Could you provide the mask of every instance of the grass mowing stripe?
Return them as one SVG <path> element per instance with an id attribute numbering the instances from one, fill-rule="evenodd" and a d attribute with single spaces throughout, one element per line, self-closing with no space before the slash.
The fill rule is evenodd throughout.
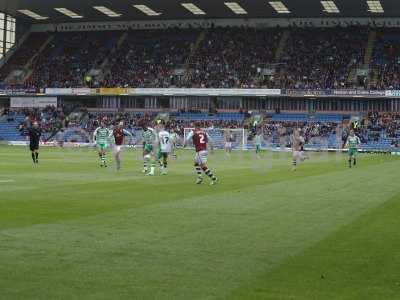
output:
<path id="1" fill-rule="evenodd" d="M 236 152 L 228 160 L 220 151 L 210 158 L 211 166 L 221 178 L 221 185 L 214 187 L 193 185 L 192 152 L 179 152 L 180 160 L 171 162 L 170 176 L 128 181 L 130 176 L 135 176 L 142 167 L 139 152 L 126 158 L 123 171 L 117 174 L 110 169 L 102 170 L 98 167 L 95 153 L 90 151 L 66 151 L 55 149 L 43 149 L 40 166 L 34 169 L 25 150 L 0 148 L 0 153 L 6 152 L 8 165 L 0 165 L 0 171 L 5 179 L 15 179 L 18 186 L 35 187 L 31 190 L 7 191 L 0 194 L 0 288 L 3 299 L 128 299 L 230 299 L 234 297 L 248 299 L 265 286 L 265 274 L 274 274 L 293 257 L 299 257 L 366 212 L 371 211 L 399 191 L 395 180 L 399 174 L 399 160 L 395 157 L 375 155 L 360 155 L 358 168 L 347 170 L 345 155 L 312 155 L 311 160 L 301 165 L 296 173 L 290 173 L 290 158 L 288 154 L 263 155 L 264 159 L 257 161 L 251 153 Z M 300 290 L 293 284 L 288 292 L 276 290 L 276 298 L 292 295 Z M 311 282 L 304 281 L 306 290 L 314 288 Z M 388 269 L 393 278 L 397 274 L 395 269 Z M 346 287 L 342 281 L 337 288 Z M 77 160 L 82 161 L 79 165 L 71 162 Z M 324 262 L 316 261 L 322 268 Z"/>
<path id="2" fill-rule="evenodd" d="M 10 191 L 4 199 L 2 217 L 0 221 L 0 228 L 9 228 L 15 226 L 29 226 L 33 224 L 57 222 L 66 219 L 78 218 L 105 213 L 109 211 L 121 210 L 148 205 L 154 202 L 174 201 L 175 199 L 195 197 L 200 193 L 206 195 L 222 193 L 232 190 L 238 190 L 258 185 L 265 185 L 276 182 L 293 181 L 298 179 L 337 171 L 348 172 L 345 168 L 328 168 L 329 164 L 323 161 L 318 169 L 311 172 L 307 170 L 294 173 L 286 171 L 282 172 L 282 168 L 271 171 L 264 176 L 256 176 L 252 170 L 240 174 L 229 172 L 222 179 L 221 185 L 214 187 L 197 187 L 192 184 L 192 177 L 171 176 L 159 178 L 144 178 L 141 182 L 134 185 L 127 184 L 123 176 L 121 182 L 108 181 L 104 182 L 81 182 L 81 176 L 75 184 L 71 183 L 51 185 L 46 184 L 44 189 L 46 196 L 41 193 L 32 193 L 27 197 L 21 197 L 20 190 Z M 38 179 L 35 189 L 44 190 Z M 182 174 L 182 168 L 179 164 L 177 174 Z M 241 179 L 239 183 L 237 180 L 239 175 Z M 37 212 L 32 217 L 32 211 Z M 360 169 L 370 166 L 364 165 Z M 373 166 L 378 162 L 373 161 Z M 306 164 L 304 168 L 310 168 Z M 10 206 L 6 203 L 14 203 Z M 114 176 L 110 177 L 115 180 Z"/>
<path id="3" fill-rule="evenodd" d="M 5 180 L 0 179 L 0 183 L 12 183 L 16 181 L 12 179 L 3 179 Z"/>
<path id="4" fill-rule="evenodd" d="M 379 197 L 384 194 L 391 195 L 397 187 L 394 181 L 381 192 L 368 193 L 367 186 L 371 184 L 378 186 L 387 181 L 388 176 L 374 177 L 368 182 L 364 180 L 371 173 L 388 169 L 384 164 L 366 168 L 367 172 L 356 171 L 351 173 L 356 183 L 354 189 L 360 192 L 360 198 L 356 198 L 347 182 L 347 178 L 340 173 L 327 174 L 300 179 L 289 186 L 284 182 L 244 189 L 245 199 L 233 191 L 189 199 L 182 198 L 172 202 L 162 202 L 137 208 L 55 224 L 39 225 L 19 230 L 7 230 L 6 233 L 16 235 L 16 239 L 8 238 L 6 245 L 10 247 L 7 252 L 12 257 L 6 260 L 13 263 L 5 265 L 5 271 L 13 269 L 24 270 L 26 262 L 30 271 L 15 274 L 13 282 L 25 282 L 23 295 L 32 292 L 43 297 L 64 298 L 57 291 L 62 290 L 73 298 L 79 295 L 87 299 L 98 297 L 105 299 L 114 295 L 135 295 L 141 299 L 153 298 L 156 294 L 159 298 L 190 299 L 209 299 L 225 297 L 244 281 L 248 281 L 268 269 L 272 269 L 291 256 L 297 254 L 365 211 L 385 200 Z M 35 290 L 41 281 L 47 282 L 43 287 Z M 48 289 L 48 284 L 56 288 Z M 393 165 L 392 170 L 396 170 L 397 166 Z"/>
<path id="5" fill-rule="evenodd" d="M 284 264 L 236 290 L 230 299 L 242 299 L 246 298 L 255 299 L 355 299 L 399 299 L 400 291 L 400 283 L 398 267 L 400 263 L 400 256 L 398 250 L 400 246 L 400 240 L 398 232 L 400 221 L 398 215 L 400 211 L 400 192 L 387 201 L 363 214 L 355 220 L 335 231 L 318 243 L 298 255 L 289 257 Z"/>

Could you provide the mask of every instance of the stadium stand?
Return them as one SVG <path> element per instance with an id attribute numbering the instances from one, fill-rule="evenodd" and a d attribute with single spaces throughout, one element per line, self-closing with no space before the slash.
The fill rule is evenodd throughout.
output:
<path id="1" fill-rule="evenodd" d="M 346 30 L 339 28 L 330 28 L 326 29 L 316 28 L 305 28 L 294 29 L 289 33 L 291 34 L 281 60 L 282 64 L 279 75 L 274 83 L 281 88 L 304 89 L 349 88 L 348 77 L 352 69 L 360 65 L 363 59 L 368 36 L 368 28 L 357 28 L 346 28 Z"/>
<path id="2" fill-rule="evenodd" d="M 352 79 L 358 67 L 363 67 L 369 38 L 369 29 L 365 27 L 333 28 L 296 28 L 288 29 L 278 28 L 262 29 L 235 27 L 229 28 L 215 27 L 205 30 L 191 29 L 140 30 L 127 32 L 121 31 L 57 32 L 51 34 L 51 42 L 45 44 L 50 35 L 46 33 L 32 33 L 6 65 L 0 71 L 1 75 L 0 79 L 4 81 L 11 72 L 24 66 L 29 58 L 44 44 L 44 48 L 32 62 L 28 78 L 23 82 L 25 86 L 40 88 L 49 87 L 165 87 L 266 88 L 309 89 L 341 89 L 359 86 Z M 378 36 L 371 63 L 370 83 L 371 88 L 397 86 L 397 67 L 395 51 L 399 40 L 397 31 L 382 31 Z"/>
<path id="3" fill-rule="evenodd" d="M 279 121 L 300 122 L 332 122 L 339 123 L 343 121 L 343 115 L 339 115 L 323 114 L 312 115 L 306 114 L 275 114 L 271 117 L 273 121 Z"/>
<path id="4" fill-rule="evenodd" d="M 139 112 L 88 112 L 86 108 L 81 108 L 65 117 L 63 111 L 49 107 L 42 110 L 36 110 L 9 111 L 0 117 L 0 140 L 13 141 L 25 141 L 22 125 L 35 120 L 39 121 L 44 131 L 44 140 L 58 140 L 78 142 L 89 142 L 93 131 L 99 124 L 101 119 L 105 119 L 110 126 L 118 122 L 123 121 L 136 138 L 136 141 L 140 140 L 142 127 L 152 125 L 152 121 L 159 113 Z M 301 128 L 306 139 L 306 148 L 315 150 L 328 149 L 341 149 L 350 129 L 349 116 L 341 115 L 318 114 L 314 115 L 302 114 L 265 114 L 263 122 L 257 126 L 263 130 L 266 147 L 285 147 L 290 146 L 290 136 L 295 128 Z M 399 148 L 400 136 L 400 114 L 394 113 L 384 113 L 370 112 L 359 120 L 358 124 L 357 133 L 362 142 L 361 149 L 368 151 L 391 151 Z M 251 148 L 255 145 L 251 138 L 252 126 L 243 113 L 219 113 L 215 114 L 195 113 L 170 113 L 169 128 L 183 137 L 184 128 L 193 128 L 198 121 L 203 128 L 226 129 L 239 129 L 244 128 L 248 134 L 246 148 Z M 223 145 L 223 131 L 210 130 L 211 136 L 216 139 L 218 145 Z M 235 147 L 242 147 L 239 140 Z"/>
<path id="5" fill-rule="evenodd" d="M 201 120 L 208 121 L 232 121 L 243 122 L 244 118 L 244 115 L 239 113 L 222 113 L 214 114 L 194 113 L 181 113 L 177 115 L 176 120 L 189 121 Z"/>
<path id="6" fill-rule="evenodd" d="M 375 44 L 374 56 L 372 62 L 372 81 L 376 89 L 400 89 L 399 65 L 398 62 L 400 46 L 400 34 L 397 30 L 387 29 L 384 31 L 380 31 L 378 34 L 377 40 Z"/>
<path id="7" fill-rule="evenodd" d="M 34 58 L 36 53 L 38 52 L 40 48 L 50 36 L 46 33 L 32 33 L 7 62 L 0 70 L 0 81 L 6 84 L 10 85 L 14 85 L 19 83 L 12 81 L 6 81 L 8 76 L 14 71 L 26 71 L 25 69 L 32 58 Z"/>
<path id="8" fill-rule="evenodd" d="M 93 84 L 92 81 L 85 83 L 85 77 L 90 71 L 99 69 L 115 47 L 118 40 L 121 34 L 120 32 L 106 31 L 99 32 L 57 33 L 52 41 L 35 61 L 32 74 L 27 81 L 27 86 L 42 87 L 40 88 L 51 87 L 80 87 Z"/>
<path id="9" fill-rule="evenodd" d="M 234 28 L 216 28 L 208 31 L 199 46 L 195 54 L 191 57 L 188 79 L 184 86 L 193 87 L 250 88 L 264 85 L 263 77 L 261 73 L 262 69 L 268 67 L 274 63 L 274 56 L 278 46 L 282 32 L 282 30 L 274 29 Z"/>
<path id="10" fill-rule="evenodd" d="M 11 111 L 6 114 L 1 115 L 0 118 L 0 141 L 21 141 L 25 140 L 25 138 L 21 133 L 19 130 L 19 125 L 23 123 L 25 119 L 26 115 Z"/>
<path id="11" fill-rule="evenodd" d="M 1 86 L 21 86 L 38 88 L 57 87 L 134 87 L 167 88 L 176 87 L 199 88 L 271 88 L 301 90 L 308 89 L 319 90 L 367 88 L 372 89 L 400 89 L 399 66 L 400 32 L 396 29 L 386 29 L 375 30 L 366 27 L 328 28 L 278 28 L 214 27 L 206 29 L 179 29 L 147 30 L 32 33 L 0 70 Z M 317 106 L 318 113 L 304 113 L 312 108 L 302 99 L 284 100 L 284 108 L 277 99 L 260 99 L 258 109 L 272 110 L 278 107 L 286 112 L 273 114 L 265 112 L 265 119 L 261 125 L 268 136 L 269 144 L 278 146 L 290 143 L 288 138 L 293 128 L 300 126 L 307 135 L 307 146 L 317 149 L 323 147 L 340 148 L 342 141 L 338 137 L 346 134 L 346 125 L 350 117 L 349 111 L 368 110 L 360 103 L 333 100 L 325 106 Z M 26 139 L 20 129 L 26 118 L 40 121 L 45 132 L 44 137 L 52 139 L 62 128 L 67 130 L 62 139 L 74 140 L 82 132 L 91 133 L 98 124 L 100 118 L 106 117 L 110 123 L 123 119 L 131 131 L 139 131 L 142 124 L 149 124 L 155 113 L 146 110 L 144 105 L 142 111 L 117 113 L 113 110 L 108 112 L 83 109 L 64 115 L 63 111 L 47 108 L 41 111 L 12 111 L 0 118 L 0 139 L 20 141 Z M 374 101 L 380 113 L 361 114 L 361 125 L 359 132 L 365 150 L 380 150 L 398 147 L 400 125 L 398 115 L 382 113 L 390 107 L 390 103 Z M 242 112 L 239 103 L 234 107 L 227 107 L 231 112 L 206 113 L 194 110 L 190 112 L 171 113 L 171 127 L 182 135 L 184 128 L 192 127 L 200 120 L 202 127 L 242 129 L 250 130 L 247 120 L 248 114 Z M 370 70 L 364 85 L 353 80 L 358 68 Z M 14 70 L 23 70 L 19 82 L 11 80 Z M 79 141 L 88 141 L 87 135 L 82 135 Z"/>
<path id="12" fill-rule="evenodd" d="M 129 32 L 113 57 L 110 58 L 110 70 L 108 70 L 102 85 L 108 87 L 123 86 L 146 87 L 163 87 L 180 86 L 180 72 L 184 71 L 186 61 L 190 54 L 191 48 L 195 42 L 199 32 L 195 30 L 181 30 L 169 29 L 167 30 L 156 30 L 133 32 Z"/>

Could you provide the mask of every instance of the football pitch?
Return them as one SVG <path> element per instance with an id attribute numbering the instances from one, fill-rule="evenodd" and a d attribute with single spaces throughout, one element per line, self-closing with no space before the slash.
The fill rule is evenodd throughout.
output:
<path id="1" fill-rule="evenodd" d="M 348 169 L 345 154 L 315 153 L 294 172 L 290 171 L 291 163 L 289 154 L 264 152 L 260 160 L 251 152 L 235 152 L 228 158 L 221 151 L 209 156 L 209 164 L 221 181 L 215 186 L 193 184 L 196 178 L 192 165 L 193 152 L 189 150 L 179 152 L 178 159 L 170 161 L 169 174 L 165 176 L 146 177 L 142 173 L 141 150 L 129 150 L 124 153 L 123 169 L 117 172 L 111 162 L 107 169 L 98 167 L 98 158 L 93 149 L 42 149 L 37 167 L 33 165 L 26 148 L 0 146 L 0 299 L 320 299 L 400 299 L 400 158 L 380 154 L 360 154 L 356 168 Z"/>

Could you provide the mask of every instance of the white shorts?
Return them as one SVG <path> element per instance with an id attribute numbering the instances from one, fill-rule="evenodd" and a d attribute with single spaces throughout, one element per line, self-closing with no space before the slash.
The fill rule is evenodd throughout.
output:
<path id="1" fill-rule="evenodd" d="M 122 145 L 115 145 L 114 149 L 115 153 L 118 153 L 122 151 L 123 147 Z"/>
<path id="2" fill-rule="evenodd" d="M 225 145 L 226 148 L 232 148 L 232 143 L 230 142 L 226 142 Z"/>
<path id="3" fill-rule="evenodd" d="M 172 149 L 171 147 L 168 148 L 160 149 L 160 153 L 171 153 Z"/>
<path id="4" fill-rule="evenodd" d="M 298 151 L 294 150 L 293 153 L 293 159 L 298 160 L 302 160 L 304 156 L 304 155 L 303 151 Z"/>
<path id="5" fill-rule="evenodd" d="M 205 149 L 204 151 L 196 152 L 196 153 L 195 157 L 194 162 L 200 165 L 206 164 L 207 162 L 208 153 Z"/>

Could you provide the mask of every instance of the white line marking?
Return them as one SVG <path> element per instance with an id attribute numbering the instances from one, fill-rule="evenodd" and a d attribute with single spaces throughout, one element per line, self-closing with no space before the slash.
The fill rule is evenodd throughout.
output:
<path id="1" fill-rule="evenodd" d="M 0 180 L 0 183 L 11 183 L 15 181 L 11 179 L 10 179 L 6 180 Z"/>

